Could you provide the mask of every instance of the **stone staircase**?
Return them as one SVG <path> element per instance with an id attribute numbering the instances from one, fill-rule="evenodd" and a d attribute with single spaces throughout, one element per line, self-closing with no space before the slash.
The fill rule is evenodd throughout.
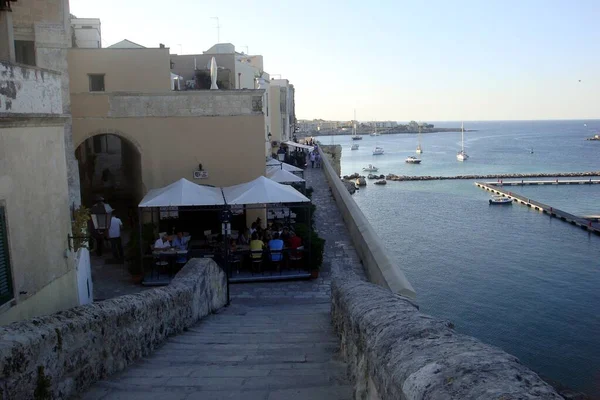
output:
<path id="1" fill-rule="evenodd" d="M 209 400 L 226 399 L 264 400 L 287 399 L 352 399 L 352 387 L 346 376 L 346 366 L 338 357 L 339 341 L 332 331 L 329 303 L 313 303 L 268 305 L 252 302 L 247 305 L 237 299 L 230 307 L 225 308 L 218 314 L 210 316 L 185 332 L 170 339 L 150 356 L 128 367 L 125 371 L 97 384 L 81 398 L 88 400 L 99 399 L 201 399 Z"/>

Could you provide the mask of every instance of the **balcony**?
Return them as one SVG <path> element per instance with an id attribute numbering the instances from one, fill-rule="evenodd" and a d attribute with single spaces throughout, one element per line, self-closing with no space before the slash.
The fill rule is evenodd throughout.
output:
<path id="1" fill-rule="evenodd" d="M 38 116 L 54 116 L 63 114 L 61 83 L 61 74 L 50 70 L 19 64 L 4 61 L 0 61 L 0 116 L 16 116 L 23 117 L 27 114 L 34 114 Z"/>

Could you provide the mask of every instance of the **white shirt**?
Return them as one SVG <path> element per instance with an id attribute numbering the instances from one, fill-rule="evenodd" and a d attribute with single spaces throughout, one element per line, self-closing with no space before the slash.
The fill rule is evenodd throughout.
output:
<path id="1" fill-rule="evenodd" d="M 120 238 L 121 228 L 123 226 L 122 221 L 118 218 L 114 216 L 112 216 L 109 230 L 108 234 L 109 238 Z"/>
<path id="2" fill-rule="evenodd" d="M 162 238 L 160 238 L 155 242 L 154 247 L 156 249 L 167 248 L 171 247 L 170 242 L 167 240 L 164 244 Z"/>

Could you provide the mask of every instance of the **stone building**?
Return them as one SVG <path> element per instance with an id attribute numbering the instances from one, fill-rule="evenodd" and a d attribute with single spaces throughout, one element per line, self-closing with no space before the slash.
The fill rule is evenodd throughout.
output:
<path id="1" fill-rule="evenodd" d="M 105 48 L 101 49 L 72 49 L 69 53 L 70 85 L 73 108 L 73 124 L 74 140 L 81 171 L 94 171 L 82 175 L 83 197 L 87 200 L 93 198 L 93 191 L 111 191 L 130 206 L 134 206 L 149 189 L 158 188 L 184 178 L 203 184 L 227 186 L 246 182 L 265 174 L 263 90 L 206 90 L 172 91 L 169 48 Z M 103 141 L 95 139 L 107 135 L 120 140 L 120 150 L 114 148 L 113 155 L 121 154 L 119 167 L 109 171 L 110 179 L 103 179 L 99 187 L 88 186 L 90 177 L 98 176 L 97 166 L 89 164 L 99 162 L 99 158 L 89 160 L 95 146 L 99 150 L 104 146 Z"/>
<path id="2" fill-rule="evenodd" d="M 0 325 L 73 307 L 83 301 L 78 292 L 74 253 L 69 251 L 68 237 L 71 233 L 70 205 L 79 202 L 79 180 L 72 146 L 67 49 L 71 43 L 68 0 L 25 0 L 11 3 L 4 0 L 0 4 Z"/>

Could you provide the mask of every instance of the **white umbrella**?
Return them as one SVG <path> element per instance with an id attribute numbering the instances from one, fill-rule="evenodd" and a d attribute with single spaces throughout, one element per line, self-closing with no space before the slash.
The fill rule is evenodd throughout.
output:
<path id="1" fill-rule="evenodd" d="M 268 167 L 266 176 L 270 179 L 276 182 L 281 183 L 288 183 L 305 182 L 305 180 L 298 176 L 292 173 L 278 167 L 274 166 L 275 167 Z"/>
<path id="2" fill-rule="evenodd" d="M 249 205 L 253 204 L 302 203 L 310 202 L 310 200 L 292 187 L 275 182 L 263 176 L 261 176 L 252 181 L 222 189 L 225 197 L 226 203 L 232 205 L 244 204 Z"/>
<path id="3" fill-rule="evenodd" d="M 218 69 L 215 57 L 212 57 L 210 65 L 211 85 L 210 89 L 218 89 L 217 82 L 217 77 Z"/>

